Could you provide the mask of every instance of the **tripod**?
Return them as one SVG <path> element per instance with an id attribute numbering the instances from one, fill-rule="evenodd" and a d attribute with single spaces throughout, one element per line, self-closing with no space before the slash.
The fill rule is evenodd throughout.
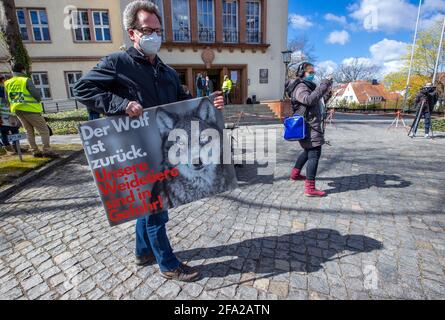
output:
<path id="1" fill-rule="evenodd" d="M 396 128 L 395 129 L 399 127 L 399 123 L 400 121 L 403 125 L 403 128 L 408 131 L 407 126 L 401 114 L 401 112 L 399 109 L 396 113 L 396 117 L 388 128 L 387 130 L 394 128 Z"/>
<path id="2" fill-rule="evenodd" d="M 328 113 L 328 115 L 325 121 L 326 121 L 326 125 L 332 125 L 335 129 L 335 125 L 333 120 L 335 113 L 335 109 L 331 109 Z"/>
<path id="3" fill-rule="evenodd" d="M 418 110 L 416 114 L 415 119 L 411 128 L 408 134 L 411 138 L 415 138 L 418 128 L 419 125 L 423 114 L 425 101 L 422 101 L 422 105 L 421 106 Z M 432 140 L 434 137 L 434 132 L 431 124 L 430 130 Z"/>

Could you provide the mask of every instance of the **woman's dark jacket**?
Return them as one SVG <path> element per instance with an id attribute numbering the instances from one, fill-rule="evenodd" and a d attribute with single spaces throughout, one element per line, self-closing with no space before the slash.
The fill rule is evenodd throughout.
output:
<path id="1" fill-rule="evenodd" d="M 318 147 L 325 144 L 323 128 L 322 126 L 323 120 L 323 115 L 320 107 L 321 99 L 329 93 L 332 85 L 332 80 L 323 80 L 319 86 L 317 87 L 315 83 L 309 81 L 297 79 L 298 83 L 290 94 L 293 101 L 294 112 L 304 117 L 307 124 L 307 138 L 299 141 L 302 148 L 308 149 Z M 292 87 L 290 83 L 287 88 Z"/>

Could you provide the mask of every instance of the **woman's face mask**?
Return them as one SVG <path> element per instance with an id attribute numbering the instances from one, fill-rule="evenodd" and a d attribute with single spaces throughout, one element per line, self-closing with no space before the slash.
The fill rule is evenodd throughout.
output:
<path id="1" fill-rule="evenodd" d="M 313 82 L 315 78 L 315 73 L 312 73 L 308 75 L 303 79 L 305 80 Z"/>
<path id="2" fill-rule="evenodd" d="M 139 45 L 141 49 L 145 55 L 154 55 L 158 53 L 160 49 L 162 42 L 162 37 L 158 36 L 156 32 L 154 32 L 150 35 L 143 35 L 141 38 L 140 36 Z"/>

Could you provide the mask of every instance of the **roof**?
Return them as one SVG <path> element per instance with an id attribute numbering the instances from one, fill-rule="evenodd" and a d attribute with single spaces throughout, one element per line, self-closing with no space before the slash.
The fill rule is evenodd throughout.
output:
<path id="1" fill-rule="evenodd" d="M 371 97 L 380 97 L 384 100 L 397 100 L 400 96 L 400 94 L 393 92 L 388 92 L 382 83 L 377 84 L 372 84 L 371 82 L 360 80 L 362 81 L 356 81 L 350 83 L 358 99 L 359 103 L 365 103 L 369 101 Z"/>
<path id="2" fill-rule="evenodd" d="M 349 84 L 338 84 L 333 90 L 333 97 L 341 97 L 344 93 L 348 85 Z"/>

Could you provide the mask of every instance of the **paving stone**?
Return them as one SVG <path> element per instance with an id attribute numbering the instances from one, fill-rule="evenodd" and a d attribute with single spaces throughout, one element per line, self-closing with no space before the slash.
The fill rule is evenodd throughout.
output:
<path id="1" fill-rule="evenodd" d="M 22 288 L 26 291 L 27 291 L 36 286 L 42 283 L 43 281 L 42 277 L 39 275 L 35 275 L 31 277 L 22 282 Z"/>
<path id="2" fill-rule="evenodd" d="M 33 300 L 36 299 L 46 293 L 50 290 L 46 283 L 42 283 L 38 285 L 33 287 L 33 288 L 26 292 L 27 295 L 29 299 Z"/>
<path id="3" fill-rule="evenodd" d="M 273 294 L 276 295 L 281 298 L 286 298 L 288 294 L 289 289 L 289 285 L 288 282 L 270 281 L 268 291 Z"/>
<path id="4" fill-rule="evenodd" d="M 167 281 L 157 289 L 156 293 L 161 297 L 165 299 L 175 299 L 181 290 L 181 287 L 172 281 Z"/>
<path id="5" fill-rule="evenodd" d="M 153 292 L 153 289 L 149 286 L 145 284 L 143 284 L 135 290 L 133 292 L 133 298 L 137 300 L 144 300 L 148 299 Z"/>
<path id="6" fill-rule="evenodd" d="M 270 282 L 269 279 L 257 279 L 256 281 L 255 279 L 253 286 L 257 289 L 263 291 L 268 291 L 269 286 Z"/>

